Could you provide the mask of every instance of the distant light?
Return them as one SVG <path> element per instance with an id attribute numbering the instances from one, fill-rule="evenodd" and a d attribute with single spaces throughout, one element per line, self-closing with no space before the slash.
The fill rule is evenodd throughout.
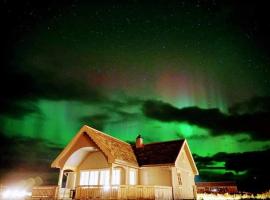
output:
<path id="1" fill-rule="evenodd" d="M 214 192 L 217 192 L 218 190 L 215 188 L 210 191 Z"/>
<path id="2" fill-rule="evenodd" d="M 22 199 L 28 196 L 31 196 L 31 193 L 26 191 L 27 190 L 21 189 L 7 189 L 3 191 L 1 195 L 3 199 Z"/>
<path id="3" fill-rule="evenodd" d="M 203 193 L 198 193 L 197 195 L 197 199 L 200 200 L 232 200 L 249 199 L 269 199 L 270 197 L 270 190 L 267 192 L 266 192 L 259 194 L 252 194 L 244 193 L 232 194 L 224 193 L 226 194 L 210 193 L 211 194 Z"/>

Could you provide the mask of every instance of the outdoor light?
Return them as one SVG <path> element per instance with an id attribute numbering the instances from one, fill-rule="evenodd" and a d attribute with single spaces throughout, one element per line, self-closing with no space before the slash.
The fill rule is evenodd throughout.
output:
<path id="1" fill-rule="evenodd" d="M 12 189 L 7 189 L 3 191 L 1 195 L 2 199 L 22 199 L 28 196 L 31 196 L 31 193 L 26 191 L 27 190 L 16 188 L 16 189 L 14 188 Z"/>
<path id="2" fill-rule="evenodd" d="M 200 200 L 232 200 L 249 199 L 269 199 L 270 195 L 270 191 L 263 193 L 254 195 L 254 194 L 243 193 L 237 194 L 227 194 L 229 193 L 222 194 L 216 193 L 218 194 L 210 193 L 211 194 L 205 193 L 201 193 L 197 195 L 197 199 Z"/>
<path id="3" fill-rule="evenodd" d="M 210 191 L 214 192 L 217 192 L 218 190 L 215 188 Z"/>

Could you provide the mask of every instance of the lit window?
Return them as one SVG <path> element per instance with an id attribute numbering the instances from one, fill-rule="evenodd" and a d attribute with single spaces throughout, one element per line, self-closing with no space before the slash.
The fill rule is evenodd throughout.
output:
<path id="1" fill-rule="evenodd" d="M 97 171 L 90 171 L 89 184 L 90 185 L 98 185 L 98 178 L 99 172 Z"/>
<path id="2" fill-rule="evenodd" d="M 103 170 L 101 171 L 100 172 L 100 185 L 109 185 L 109 170 Z"/>
<path id="3" fill-rule="evenodd" d="M 112 185 L 120 185 L 120 169 L 114 169 L 112 172 Z"/>
<path id="4" fill-rule="evenodd" d="M 88 185 L 89 176 L 89 172 L 87 171 L 83 171 L 81 172 L 80 173 L 80 185 Z"/>
<path id="5" fill-rule="evenodd" d="M 135 185 L 136 183 L 136 174 L 135 170 L 130 170 L 129 173 L 129 184 L 131 185 Z"/>

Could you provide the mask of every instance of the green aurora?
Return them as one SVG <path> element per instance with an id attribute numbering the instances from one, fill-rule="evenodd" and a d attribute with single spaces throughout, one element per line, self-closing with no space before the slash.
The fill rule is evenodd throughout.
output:
<path id="1" fill-rule="evenodd" d="M 219 134 L 211 133 L 211 129 L 186 121 L 163 121 L 146 116 L 142 108 L 147 100 L 163 101 L 179 109 L 191 107 L 197 107 L 201 109 L 210 109 L 215 108 L 226 115 L 231 115 L 231 108 L 238 103 L 246 103 L 252 98 L 270 96 L 269 69 L 269 51 L 261 46 L 260 40 L 242 24 L 243 19 L 237 12 L 247 15 L 236 2 L 221 3 L 193 1 L 172 1 L 168 3 L 161 1 L 154 4 L 139 1 L 88 3 L 80 1 L 71 1 L 62 5 L 50 2 L 44 3 L 39 7 L 33 0 L 24 5 L 20 3 L 16 5 L 5 2 L 6 13 L 10 24 L 7 29 L 6 56 L 1 75 L 2 102 L 3 108 L 0 113 L 1 135 L 10 138 L 21 137 L 31 139 L 39 139 L 54 145 L 59 149 L 64 147 L 84 124 L 88 125 L 122 140 L 133 142 L 138 134 L 142 135 L 146 143 L 151 142 L 173 140 L 180 138 L 186 138 L 193 153 L 201 157 L 210 157 L 221 152 L 231 154 L 266 150 L 270 145 L 270 138 L 253 140 L 249 132 L 223 132 Z M 208 165 L 216 169 L 201 169 L 201 173 L 224 175 L 231 172 L 237 177 L 246 174 L 245 170 L 238 171 L 227 169 L 225 161 L 213 161 Z M 6 83 L 11 81 L 13 84 L 7 87 Z M 246 4 L 248 9 L 254 6 Z M 46 162 L 51 162 L 52 156 Z"/>

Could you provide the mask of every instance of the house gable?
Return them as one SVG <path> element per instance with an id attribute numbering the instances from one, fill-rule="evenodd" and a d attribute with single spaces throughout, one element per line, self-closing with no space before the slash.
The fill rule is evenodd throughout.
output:
<path id="1" fill-rule="evenodd" d="M 79 132 L 72 140 L 64 149 L 53 162 L 50 167 L 57 168 L 63 168 L 64 166 L 69 169 L 73 170 L 75 162 L 77 163 L 81 161 L 89 151 L 94 151 L 98 150 L 98 147 L 88 135 L 80 131 Z M 72 156 L 76 158 L 76 162 L 73 158 L 72 160 Z M 70 163 L 66 166 L 65 165 L 66 163 Z"/>
<path id="2" fill-rule="evenodd" d="M 176 166 L 180 166 L 182 169 L 189 170 L 193 170 L 191 171 L 195 174 L 193 175 L 197 175 L 199 174 L 194 160 L 188 145 L 186 140 L 185 140 L 177 157 L 175 163 Z"/>
<path id="3" fill-rule="evenodd" d="M 109 164 L 110 163 L 116 162 L 128 164 L 135 166 L 138 166 L 137 161 L 130 144 L 126 143 L 92 128 L 85 125 L 80 130 L 77 134 L 72 140 L 64 149 L 60 154 L 53 162 L 51 166 L 55 168 L 63 168 L 67 160 L 69 160 L 73 153 L 77 153 L 76 151 L 91 147 L 93 151 L 99 150 L 103 152 L 107 159 Z M 84 159 L 86 155 L 87 153 L 82 153 Z M 91 151 L 88 149 L 88 154 Z"/>
<path id="4" fill-rule="evenodd" d="M 130 144 L 103 133 L 87 126 L 87 133 L 95 142 L 104 153 L 108 152 L 108 154 L 111 154 L 112 158 L 112 162 L 121 164 L 125 164 L 129 165 L 138 166 L 137 160 Z"/>
<path id="5" fill-rule="evenodd" d="M 77 160 L 77 163 L 82 161 L 88 154 L 90 152 L 97 151 L 101 151 L 104 155 L 109 163 L 117 163 L 123 165 L 129 165 L 134 167 L 143 166 L 158 166 L 165 165 L 176 166 L 176 165 L 180 158 L 181 152 L 185 152 L 190 165 L 194 174 L 197 175 L 198 171 L 189 148 L 186 140 L 179 140 L 146 144 L 141 148 L 137 148 L 125 142 L 119 140 L 113 137 L 103 133 L 97 130 L 85 125 L 80 130 L 77 134 L 72 140 L 60 154 L 53 162 L 51 166 L 55 168 L 63 168 L 67 162 L 69 164 L 68 168 L 75 167 L 71 164 Z M 78 155 L 74 157 L 75 161 L 71 159 L 72 154 L 76 154 Z M 77 152 L 79 150 L 85 150 L 85 152 Z"/>
<path id="6" fill-rule="evenodd" d="M 78 167 L 79 171 L 80 170 L 96 169 L 109 168 L 109 165 L 106 158 L 102 152 L 98 151 L 96 152 L 89 152 L 88 155 L 86 155 L 85 159 L 82 161 Z"/>

